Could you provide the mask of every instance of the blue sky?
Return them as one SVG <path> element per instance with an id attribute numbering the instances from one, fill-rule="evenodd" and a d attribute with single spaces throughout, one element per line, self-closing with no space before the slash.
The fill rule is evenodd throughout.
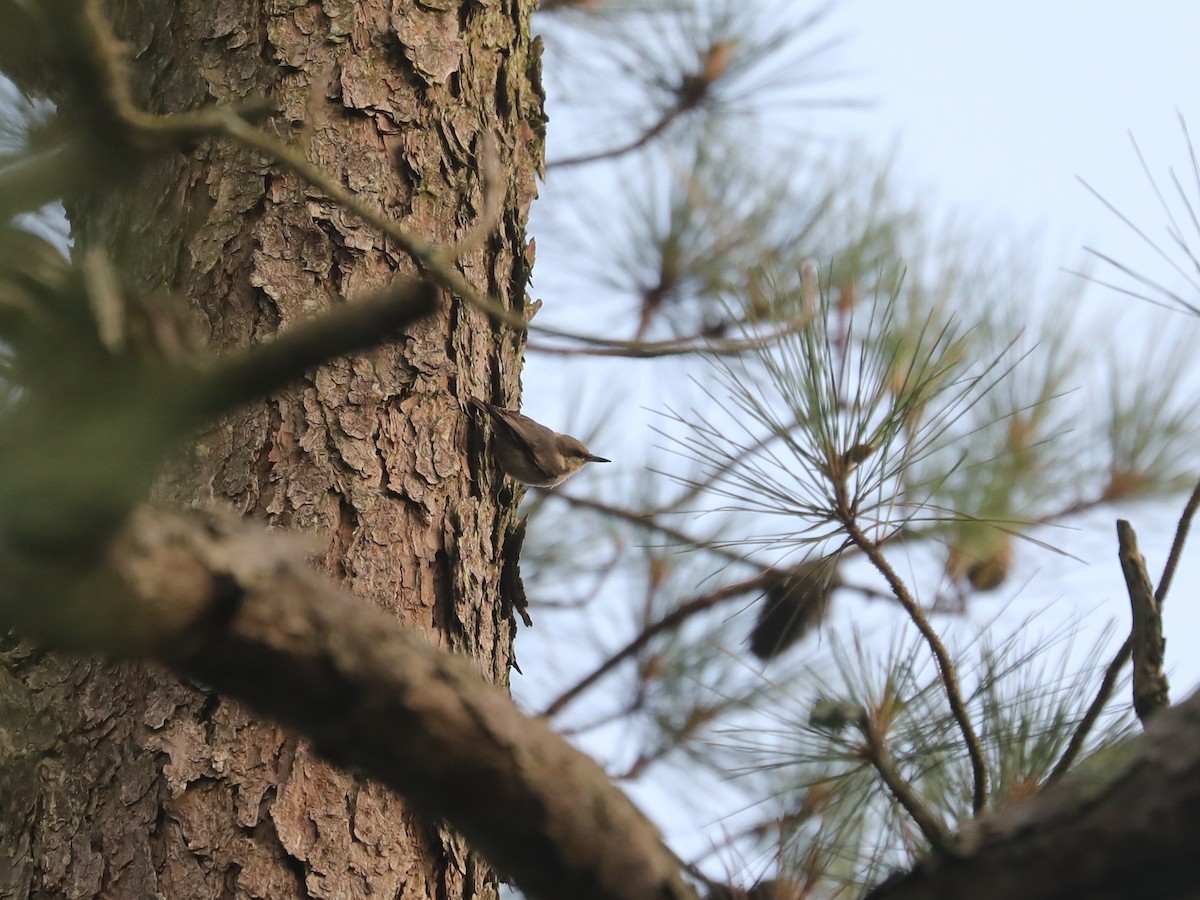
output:
<path id="1" fill-rule="evenodd" d="M 844 84 L 876 105 L 864 112 L 846 115 L 839 124 L 874 148 L 896 147 L 897 179 L 922 192 L 929 206 L 969 213 L 1021 233 L 1041 233 L 1049 254 L 1072 253 L 1088 243 L 1127 260 L 1143 253 L 1133 238 L 1076 180 L 1082 177 L 1134 219 L 1159 235 L 1164 221 L 1128 138 L 1132 131 L 1156 174 L 1165 175 L 1168 166 L 1187 167 L 1178 113 L 1183 113 L 1200 133 L 1200 85 L 1195 64 L 1195 46 L 1200 34 L 1200 5 L 1179 0 L 1141 4 L 1103 0 L 1086 4 L 1021 0 L 964 3 L 953 0 L 915 0 L 906 3 L 842 0 L 831 13 L 831 26 L 847 37 L 838 56 L 851 75 Z"/>
<path id="2" fill-rule="evenodd" d="M 1172 272 L 1078 181 L 1084 179 L 1155 238 L 1165 241 L 1166 221 L 1129 138 L 1135 136 L 1153 173 L 1166 185 L 1171 166 L 1184 175 L 1190 166 L 1178 116 L 1187 117 L 1200 140 L 1200 81 L 1195 70 L 1195 44 L 1200 35 L 1200 3 L 1168 0 L 1147 4 L 1098 0 L 1086 4 L 1021 0 L 964 3 L 959 0 L 913 0 L 903 3 L 839 0 L 819 28 L 819 40 L 840 36 L 842 42 L 817 68 L 845 75 L 805 94 L 866 101 L 863 108 L 797 111 L 802 130 L 813 130 L 832 145 L 852 140 L 893 161 L 891 182 L 935 219 L 962 222 L 1011 246 L 1028 247 L 1046 288 L 1079 281 L 1071 271 L 1087 263 L 1083 248 L 1090 245 L 1161 280 L 1172 281 Z M 1031 552 L 1030 581 L 1017 592 L 1018 616 L 1047 606 L 1066 619 L 1126 623 L 1129 611 L 1115 556 L 1114 518 L 1127 515 L 1137 527 L 1151 571 L 1157 578 L 1183 499 L 1105 510 L 1046 538 L 1068 546 L 1083 562 Z M 1111 329 L 1118 313 L 1123 330 L 1151 337 L 1194 325 L 1194 320 L 1092 285 L 1075 308 L 1050 311 L 1064 323 L 1089 314 Z M 533 222 L 540 249 L 533 293 L 546 296 L 552 316 L 558 299 L 582 303 L 592 324 L 596 313 L 570 277 L 579 257 L 555 258 L 552 221 L 538 217 L 554 199 L 553 176 Z M 531 414 L 561 428 L 580 427 L 579 392 L 544 388 L 563 384 L 559 359 L 530 354 L 524 402 Z M 1200 681 L 1200 657 L 1186 654 L 1186 641 L 1169 639 L 1200 627 L 1200 610 L 1193 612 L 1183 598 L 1200 579 L 1200 566 L 1188 558 L 1167 613 L 1169 663 L 1176 668 L 1177 698 Z M 552 107 L 549 156 L 553 159 L 590 142 L 568 126 L 590 124 Z M 626 379 L 625 407 L 662 407 L 662 384 L 649 376 Z M 587 399 L 608 401 L 608 378 L 574 361 L 566 383 L 599 385 Z M 630 460 L 640 454 L 616 440 L 620 427 L 598 440 L 602 455 Z M 783 7 L 799 20 L 813 4 L 793 2 Z M 564 262 L 568 290 L 555 290 Z M 995 615 L 995 604 L 981 604 L 982 616 Z M 1144 365 L 1144 359 L 1130 354 L 1130 365 Z"/>
<path id="3" fill-rule="evenodd" d="M 1168 184 L 1168 169 L 1191 174 L 1178 115 L 1183 114 L 1200 140 L 1200 86 L 1195 63 L 1195 44 L 1200 35 L 1200 5 L 1180 0 L 1142 4 L 1106 0 L 1086 4 L 1024 0 L 967 3 L 939 0 L 898 3 L 844 0 L 834 8 L 830 24 L 847 37 L 838 54 L 854 94 L 875 101 L 869 110 L 845 115 L 839 125 L 875 149 L 894 149 L 896 181 L 919 194 L 928 209 L 964 214 L 1012 233 L 1038 236 L 1044 266 L 1070 268 L 1083 259 L 1082 248 L 1090 245 L 1170 282 L 1172 272 L 1078 182 L 1081 177 L 1154 237 L 1165 237 L 1166 220 L 1129 139 L 1131 132 L 1161 184 Z M 1094 608 L 1098 619 L 1114 618 L 1124 627 L 1128 614 L 1116 563 L 1112 520 L 1121 514 L 1135 522 L 1153 579 L 1157 578 L 1183 499 L 1174 503 L 1140 504 L 1134 509 L 1104 510 L 1082 522 L 1072 540 L 1090 565 L 1045 560 L 1036 602 L 1057 596 L 1062 604 Z M 1200 626 L 1200 614 L 1189 601 L 1200 574 L 1194 542 L 1166 612 L 1168 664 L 1174 672 L 1173 696 L 1178 700 L 1200 681 L 1200 667 L 1185 637 Z M 1085 312 L 1120 310 L 1156 334 L 1188 323 L 1177 317 L 1094 286 L 1084 295 Z"/>
<path id="4" fill-rule="evenodd" d="M 935 0 L 839 0 L 820 30 L 845 39 L 828 60 L 828 68 L 847 75 L 827 85 L 828 95 L 868 101 L 865 108 L 796 113 L 832 144 L 854 139 L 880 156 L 892 156 L 892 184 L 935 219 L 964 222 L 1013 246 L 1026 246 L 1046 279 L 1074 283 L 1089 245 L 1169 282 L 1172 274 L 1130 231 L 1078 182 L 1083 178 L 1155 238 L 1165 238 L 1166 220 L 1129 139 L 1132 132 L 1161 184 L 1171 167 L 1184 174 L 1189 165 L 1178 115 L 1187 116 L 1200 140 L 1200 86 L 1194 61 L 1200 30 L 1200 4 L 1171 0 L 1151 4 Z M 1119 645 L 1130 615 L 1117 558 L 1114 521 L 1119 515 L 1133 521 L 1153 579 L 1158 577 L 1184 500 L 1180 498 L 1098 510 L 1039 537 L 1066 548 L 1074 556 L 1057 556 L 1023 544 L 1018 549 L 1019 576 L 1011 586 L 972 605 L 970 621 L 939 620 L 939 627 L 962 638 L 997 615 L 996 634 L 1028 627 L 1031 643 L 1063 626 L 1082 625 L 1076 643 L 1060 654 L 1077 657 L 1113 623 L 1105 658 Z M 583 409 L 618 400 L 622 407 L 662 407 L 663 384 L 654 380 L 647 364 L 626 364 L 621 370 L 643 373 L 611 382 L 602 368 L 531 354 L 525 373 L 525 407 L 554 427 L 576 427 Z M 1165 614 L 1173 699 L 1182 699 L 1200 680 L 1200 657 L 1189 652 L 1189 635 L 1200 628 L 1200 608 L 1190 601 L 1200 581 L 1199 537 L 1186 552 Z M 1194 322 L 1093 285 L 1076 308 L 1051 311 L 1067 326 L 1082 312 L 1108 324 L 1119 311 L 1123 327 L 1143 334 L 1174 333 Z M 556 299 L 580 303 L 590 325 L 597 321 L 594 295 L 555 290 L 555 265 L 579 266 L 579 258 L 554 259 L 552 223 L 534 214 L 540 252 L 533 295 L 546 295 L 551 316 Z M 667 782 L 632 785 L 631 790 L 676 839 L 694 834 L 697 814 L 677 814 L 678 786 Z M 632 436 L 648 427 L 611 425 L 591 446 L 620 463 L 580 479 L 613 479 L 643 458 Z M 572 149 L 577 138 L 551 108 L 551 159 Z M 847 607 L 858 626 L 887 611 L 861 602 Z M 557 633 L 548 656 L 571 653 L 573 635 Z M 536 632 L 517 644 L 535 656 Z M 801 15 L 812 4 L 792 2 L 787 9 Z M 516 680 L 518 693 L 528 688 L 532 678 Z M 1130 354 L 1130 366 L 1145 365 L 1144 358 Z M 623 386 L 614 399 L 612 383 Z"/>

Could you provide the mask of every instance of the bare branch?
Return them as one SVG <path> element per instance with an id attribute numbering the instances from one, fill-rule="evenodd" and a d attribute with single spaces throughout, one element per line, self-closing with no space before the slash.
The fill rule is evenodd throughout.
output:
<path id="1" fill-rule="evenodd" d="M 568 168 L 604 160 L 610 160 L 637 150 L 645 146 L 659 136 L 677 119 L 692 107 L 685 107 L 681 102 L 664 111 L 657 120 L 628 142 L 614 147 L 550 161 L 546 163 L 546 169 L 559 168 Z"/>
<path id="2" fill-rule="evenodd" d="M 868 538 L 848 512 L 843 519 L 843 524 L 850 538 L 862 551 L 887 581 L 895 596 L 928 645 L 935 660 L 951 712 L 963 737 L 973 772 L 973 811 L 978 814 L 986 803 L 988 780 L 986 765 L 979 739 L 972 724 L 959 684 L 955 667 L 946 648 L 921 608 L 875 543 Z"/>
<path id="3" fill-rule="evenodd" d="M 1081 751 L 1086 739 L 1111 695 L 1122 670 L 1130 658 L 1132 650 L 1132 636 L 1128 636 L 1107 667 L 1096 695 L 1078 725 L 1061 757 L 1047 777 L 1045 783 L 1049 784 L 1059 780 L 1065 775 Z"/>
<path id="4" fill-rule="evenodd" d="M 588 509 L 626 522 L 640 528 L 655 532 L 685 548 L 705 550 L 730 561 L 757 568 L 764 572 L 773 571 L 775 567 L 751 559 L 720 542 L 693 537 L 680 530 L 659 522 L 656 515 L 629 510 L 589 498 L 574 495 L 555 489 L 546 492 L 547 496 L 557 497 L 578 508 Z"/>
<path id="5" fill-rule="evenodd" d="M 685 603 L 648 625 L 634 638 L 594 670 L 560 695 L 541 714 L 546 717 L 554 716 L 575 698 L 623 661 L 642 649 L 656 636 L 679 625 L 695 614 L 711 608 L 721 602 L 743 595 L 749 591 L 763 589 L 779 580 L 779 575 L 774 572 L 766 572 L 753 578 L 723 587 Z"/>
<path id="6" fill-rule="evenodd" d="M 1133 662 L 1133 701 L 1135 711 L 1144 726 L 1151 715 L 1170 703 L 1167 680 L 1162 668 L 1164 645 L 1160 607 L 1154 597 L 1144 559 L 1139 551 L 1135 532 L 1127 520 L 1117 520 L 1117 530 L 1120 561 L 1131 603 L 1133 622 L 1131 636 L 1131 647 Z"/>
<path id="7" fill-rule="evenodd" d="M 711 355 L 735 355 L 768 346 L 786 336 L 804 329 L 813 320 L 810 312 L 793 317 L 766 334 L 736 339 L 716 340 L 701 335 L 685 338 L 652 342 L 639 341 L 615 342 L 608 346 L 576 347 L 563 347 L 535 342 L 529 344 L 527 349 L 552 355 L 613 357 L 643 359 L 700 353 Z"/>
<path id="8" fill-rule="evenodd" d="M 1175 536 L 1155 594 L 1155 600 L 1160 607 L 1164 603 L 1180 559 L 1194 516 L 1200 506 L 1200 482 L 1198 482 L 1187 502 L 1177 524 Z"/>
<path id="9" fill-rule="evenodd" d="M 198 414 L 202 416 L 216 415 L 282 387 L 308 370 L 339 356 L 379 344 L 399 329 L 432 312 L 436 304 L 437 292 L 428 282 L 410 280 L 366 298 L 351 301 L 329 312 L 288 329 L 272 340 L 254 346 L 235 356 L 219 360 L 209 373 L 198 378 L 190 390 Z"/>
<path id="10" fill-rule="evenodd" d="M 530 327 L 526 314 L 508 309 L 477 290 L 456 268 L 456 248 L 469 247 L 487 227 L 492 214 L 487 208 L 489 198 L 494 201 L 499 179 L 490 179 L 486 158 L 480 163 L 484 171 L 485 213 L 460 244 L 443 247 L 433 246 L 405 230 L 382 210 L 372 208 L 335 178 L 309 162 L 300 148 L 290 146 L 251 124 L 244 115 L 244 108 L 226 106 L 160 116 L 141 111 L 134 105 L 128 85 L 128 75 L 122 49 L 96 0 L 80 0 L 81 22 L 73 23 L 85 29 L 99 89 L 92 92 L 93 105 L 126 132 L 125 138 L 134 146 L 151 152 L 202 136 L 226 136 L 246 147 L 260 151 L 391 240 L 416 263 L 422 273 L 442 289 L 481 310 L 490 317 L 523 332 Z M 539 326 L 539 332 L 558 338 L 596 346 L 620 348 L 629 342 L 607 340 Z"/>

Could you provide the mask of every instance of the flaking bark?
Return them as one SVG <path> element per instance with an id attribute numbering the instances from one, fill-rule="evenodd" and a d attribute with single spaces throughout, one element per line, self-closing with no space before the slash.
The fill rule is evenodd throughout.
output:
<path id="1" fill-rule="evenodd" d="M 13 896 L 200 897 L 495 896 L 495 879 L 455 835 L 412 811 L 381 786 L 330 767 L 297 738 L 210 689 L 149 666 L 68 659 L 10 640 L 0 646 L 0 663 L 17 724 L 0 750 L 0 843 L 14 851 L 0 862 L 0 885 Z M 506 180 L 500 229 L 460 260 L 461 270 L 477 289 L 522 311 L 526 278 L 524 225 L 541 159 L 542 98 L 528 29 L 532 0 L 421 5 L 370 0 L 300 4 L 114 0 L 108 7 L 132 61 L 135 101 L 154 113 L 270 98 L 278 108 L 277 133 L 306 147 L 308 159 L 432 244 L 444 244 L 469 231 L 484 207 L 477 160 L 482 134 L 494 134 Z M 472 479 L 460 395 L 512 398 L 518 392 L 520 333 L 492 327 L 481 314 L 445 297 L 439 312 L 381 348 L 321 367 L 295 388 L 235 412 L 199 439 L 159 488 L 160 499 L 186 503 L 220 497 L 255 519 L 307 536 L 313 559 L 353 591 L 443 647 L 469 654 L 488 681 L 507 685 L 512 625 L 498 598 L 501 548 L 512 517 L 486 467 Z M 213 353 L 238 349 L 416 271 L 412 263 L 371 229 L 266 159 L 223 141 L 208 141 L 154 160 L 131 187 L 114 193 L 97 177 L 94 191 L 67 203 L 79 242 L 102 246 L 135 283 L 184 295 L 206 321 Z"/>

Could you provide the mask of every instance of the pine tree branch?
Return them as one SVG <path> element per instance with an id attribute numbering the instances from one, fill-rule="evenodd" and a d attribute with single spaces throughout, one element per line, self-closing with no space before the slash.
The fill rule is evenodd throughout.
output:
<path id="1" fill-rule="evenodd" d="M 590 498 L 569 494 L 560 489 L 546 490 L 546 496 L 556 497 L 575 507 L 594 511 L 661 535 L 685 548 L 704 550 L 729 561 L 757 568 L 763 572 L 773 571 L 775 567 L 751 559 L 719 542 L 693 537 L 682 531 L 658 521 L 658 516 L 653 513 L 643 513 L 606 503 Z"/>
<path id="2" fill-rule="evenodd" d="M 250 122 L 263 113 L 263 105 L 214 107 L 193 112 L 157 115 L 140 110 L 132 100 L 124 49 L 105 17 L 100 0 L 70 0 L 62 14 L 65 37 L 58 54 L 81 59 L 74 87 L 82 95 L 76 105 L 88 109 L 91 126 L 100 130 L 97 139 L 112 138 L 126 151 L 121 160 L 131 166 L 143 155 L 152 154 L 204 137 L 226 137 L 266 155 L 349 212 L 377 230 L 410 257 L 425 276 L 453 296 L 471 304 L 493 319 L 523 332 L 530 326 L 525 312 L 508 309 L 477 290 L 457 269 L 459 254 L 479 243 L 484 235 L 493 233 L 500 204 L 494 201 L 502 182 L 490 176 L 486 145 L 480 148 L 484 201 L 484 212 L 461 241 L 440 247 L 428 243 L 402 227 L 383 210 L 372 207 L 334 177 L 309 162 L 301 149 L 284 143 Z M 539 333 L 588 345 L 626 350 L 631 342 L 609 340 L 538 325 Z"/>
<path id="3" fill-rule="evenodd" d="M 842 503 L 842 524 L 851 540 L 866 556 L 888 583 L 893 593 L 928 645 L 935 661 L 951 712 L 962 734 L 973 772 L 972 809 L 977 814 L 982 811 L 986 802 L 988 783 L 987 769 L 979 739 L 972 724 L 958 681 L 956 670 L 948 651 L 921 608 L 875 543 L 868 538 L 858 525 L 853 516 Z"/>
<path id="4" fill-rule="evenodd" d="M 951 850 L 952 838 L 945 824 L 926 803 L 911 783 L 902 776 L 887 745 L 886 738 L 880 731 L 877 723 L 867 714 L 861 724 L 861 730 L 865 739 L 868 758 L 893 797 L 914 821 L 935 853 L 943 853 Z"/>
<path id="5" fill-rule="evenodd" d="M 1087 738 L 1112 694 L 1122 670 L 1131 657 L 1133 640 L 1129 635 L 1106 668 L 1096 695 L 1075 730 L 1062 755 L 1045 780 L 1045 784 L 1050 784 L 1061 779 L 1071 767 L 1081 751 Z"/>
<path id="6" fill-rule="evenodd" d="M 535 342 L 528 343 L 528 350 L 554 355 L 567 356 L 610 357 L 643 359 L 692 354 L 725 355 L 736 355 L 769 346 L 787 336 L 801 331 L 812 322 L 812 313 L 803 313 L 784 322 L 768 333 L 763 335 L 715 340 L 702 334 L 689 337 L 660 341 L 641 341 L 611 342 L 611 345 L 586 347 L 564 347 Z"/>
<path id="7" fill-rule="evenodd" d="M 569 703 L 626 659 L 637 653 L 659 634 L 677 627 L 694 615 L 711 608 L 724 601 L 741 596 L 750 591 L 766 589 L 770 585 L 778 582 L 780 575 L 772 570 L 743 581 L 728 585 L 686 602 L 643 628 L 636 636 L 587 675 L 563 692 L 545 708 L 541 715 L 548 718 L 558 714 Z"/>
<path id="8" fill-rule="evenodd" d="M 396 790 L 424 814 L 445 819 L 532 897 L 550 900 L 694 900 L 696 894 L 683 879 L 680 864 L 651 825 L 597 765 L 538 720 L 525 717 L 502 689 L 484 682 L 468 660 L 438 651 L 379 609 L 337 587 L 307 566 L 301 540 L 274 534 L 229 515 L 195 510 L 179 514 L 141 507 L 95 569 L 67 591 L 61 582 L 48 593 L 34 593 L 31 582 L 12 584 L 12 566 L 0 567 L 0 623 L 51 647 L 155 659 L 300 731 L 330 762 L 359 770 Z"/>
<path id="9" fill-rule="evenodd" d="M 437 292 L 427 281 L 406 281 L 365 298 L 352 300 L 326 313 L 287 329 L 271 340 L 253 346 L 237 354 L 216 360 L 209 370 L 196 376 L 185 388 L 185 403 L 191 404 L 200 417 L 208 419 L 283 387 L 309 370 L 334 358 L 380 344 L 399 329 L 432 312 L 436 306 Z"/>
<path id="10" fill-rule="evenodd" d="M 1170 551 L 1155 594 L 1156 603 L 1161 607 L 1171 586 L 1193 519 L 1200 505 L 1200 482 L 1198 482 L 1185 505 L 1178 522 Z"/>
<path id="11" fill-rule="evenodd" d="M 679 102 L 663 112 L 657 120 L 635 137 L 623 144 L 614 147 L 549 161 L 545 167 L 548 171 L 555 168 L 569 168 L 605 160 L 611 160 L 642 148 L 659 136 L 674 122 L 692 107 L 686 106 Z"/>
<path id="12" fill-rule="evenodd" d="M 976 819 L 963 828 L 953 854 L 928 856 L 907 873 L 889 879 L 868 894 L 869 900 L 1011 900 L 1059 900 L 1085 897 L 1089 900 L 1126 900 L 1130 898 L 1179 898 L 1192 896 L 1200 879 L 1200 856 L 1194 850 L 1200 840 L 1200 696 L 1199 692 L 1155 716 L 1143 734 L 1093 756 L 1067 777 L 1026 800 Z"/>

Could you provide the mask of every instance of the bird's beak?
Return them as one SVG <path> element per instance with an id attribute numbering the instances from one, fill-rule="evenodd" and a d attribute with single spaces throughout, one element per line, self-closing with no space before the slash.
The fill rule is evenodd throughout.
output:
<path id="1" fill-rule="evenodd" d="M 607 463 L 612 461 L 607 459 L 597 456 L 590 454 L 584 458 L 589 462 L 594 462 Z"/>

